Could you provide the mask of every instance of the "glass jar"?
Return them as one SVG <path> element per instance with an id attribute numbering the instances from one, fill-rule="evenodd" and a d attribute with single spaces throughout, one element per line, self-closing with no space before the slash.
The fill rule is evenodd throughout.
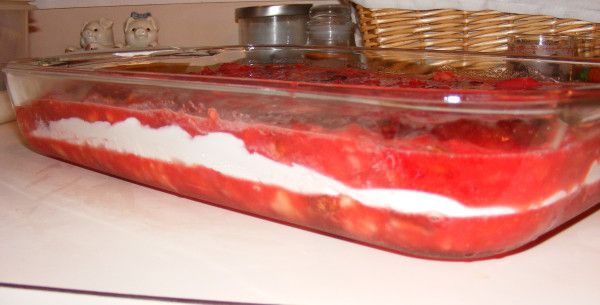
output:
<path id="1" fill-rule="evenodd" d="M 567 58 L 575 56 L 577 50 L 576 41 L 574 37 L 563 35 L 539 34 L 515 34 L 508 37 L 508 53 L 512 55 L 523 56 L 548 57 L 562 57 Z M 572 65 L 555 63 L 549 63 L 533 61 L 530 62 L 513 64 L 513 72 L 517 74 L 522 73 L 529 75 L 536 75 L 559 81 L 567 81 L 571 79 L 572 75 Z"/>
<path id="2" fill-rule="evenodd" d="M 235 14 L 236 21 L 239 25 L 239 42 L 243 45 L 304 45 L 306 42 L 306 24 L 308 20 L 309 12 L 312 4 L 292 4 L 288 5 L 258 6 L 246 7 L 236 9 Z"/>
<path id="3" fill-rule="evenodd" d="M 349 6 L 343 5 L 319 5 L 311 8 L 309 13 L 310 19 L 307 26 L 308 30 L 308 45 L 339 46 L 354 46 L 354 28 L 351 16 L 351 10 Z"/>

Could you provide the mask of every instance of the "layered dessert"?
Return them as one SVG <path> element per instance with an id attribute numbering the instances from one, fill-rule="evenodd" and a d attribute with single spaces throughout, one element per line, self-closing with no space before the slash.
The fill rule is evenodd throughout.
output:
<path id="1" fill-rule="evenodd" d="M 448 258 L 470 258 L 490 256 L 520 247 L 596 204 L 600 198 L 600 129 L 594 124 L 568 124 L 552 113 L 518 116 L 505 114 L 463 113 L 442 110 L 427 111 L 344 101 L 344 96 L 322 99 L 314 95 L 303 96 L 291 89 L 288 93 L 256 94 L 239 89 L 229 91 L 90 82 L 57 89 L 16 109 L 19 125 L 29 145 L 38 152 L 131 180 L 202 200 L 370 244 L 420 256 Z M 289 82 L 290 89 L 313 84 L 344 87 L 361 94 L 382 89 L 390 97 L 398 90 L 435 90 L 476 90 L 493 96 L 496 90 L 518 99 L 527 90 L 560 89 L 569 85 L 523 77 L 500 80 L 467 78 L 448 71 L 438 71 L 418 77 L 350 69 L 329 69 L 295 65 L 254 65 L 224 64 L 191 72 L 195 75 L 222 78 L 276 79 Z M 450 94 L 446 104 L 458 102 Z"/>

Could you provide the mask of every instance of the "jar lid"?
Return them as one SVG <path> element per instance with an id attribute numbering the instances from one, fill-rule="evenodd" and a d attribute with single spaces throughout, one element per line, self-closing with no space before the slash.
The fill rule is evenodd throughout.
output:
<path id="1" fill-rule="evenodd" d="M 236 21 L 240 18 L 265 17 L 274 16 L 308 15 L 309 11 L 313 4 L 291 4 L 289 5 L 283 5 L 261 6 L 256 6 L 239 8 L 235 10 L 235 19 Z"/>
<path id="2" fill-rule="evenodd" d="M 315 6 L 311 8 L 309 14 L 311 18 L 321 16 L 339 16 L 346 17 L 350 18 L 351 14 L 351 10 L 348 5 L 334 4 L 330 5 L 323 5 Z"/>

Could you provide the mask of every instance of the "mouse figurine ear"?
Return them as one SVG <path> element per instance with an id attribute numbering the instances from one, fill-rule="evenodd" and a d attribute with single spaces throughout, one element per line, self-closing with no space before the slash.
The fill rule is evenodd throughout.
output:
<path id="1" fill-rule="evenodd" d="M 127 31 L 131 23 L 131 22 L 135 21 L 135 18 L 131 17 L 129 17 L 126 21 L 125 25 L 124 26 L 124 31 Z"/>
<path id="2" fill-rule="evenodd" d="M 156 29 L 154 30 L 158 31 L 158 27 L 155 20 L 152 16 L 148 16 L 150 17 L 147 17 L 147 19 L 150 23 L 153 29 Z"/>
<path id="3" fill-rule="evenodd" d="M 99 22 L 100 24 L 103 28 L 108 28 L 112 27 L 112 26 L 114 22 L 111 20 L 104 18 L 100 18 Z"/>

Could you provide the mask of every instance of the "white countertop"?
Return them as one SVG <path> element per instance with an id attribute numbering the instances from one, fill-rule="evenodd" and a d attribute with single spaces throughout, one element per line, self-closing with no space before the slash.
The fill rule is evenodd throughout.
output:
<path id="1" fill-rule="evenodd" d="M 115 293 L 194 299 L 264 303 L 303 304 L 522 304 L 598 304 L 600 296 L 600 213 L 597 206 L 594 212 L 533 247 L 503 258 L 469 262 L 445 262 L 409 257 L 212 206 L 85 169 L 34 153 L 25 147 L 18 137 L 16 123 L 0 124 L 0 304 L 104 304 L 172 304 L 165 300 L 143 300 L 132 298 L 121 298 L 33 289 L 15 288 L 6 284 L 14 284 Z"/>

